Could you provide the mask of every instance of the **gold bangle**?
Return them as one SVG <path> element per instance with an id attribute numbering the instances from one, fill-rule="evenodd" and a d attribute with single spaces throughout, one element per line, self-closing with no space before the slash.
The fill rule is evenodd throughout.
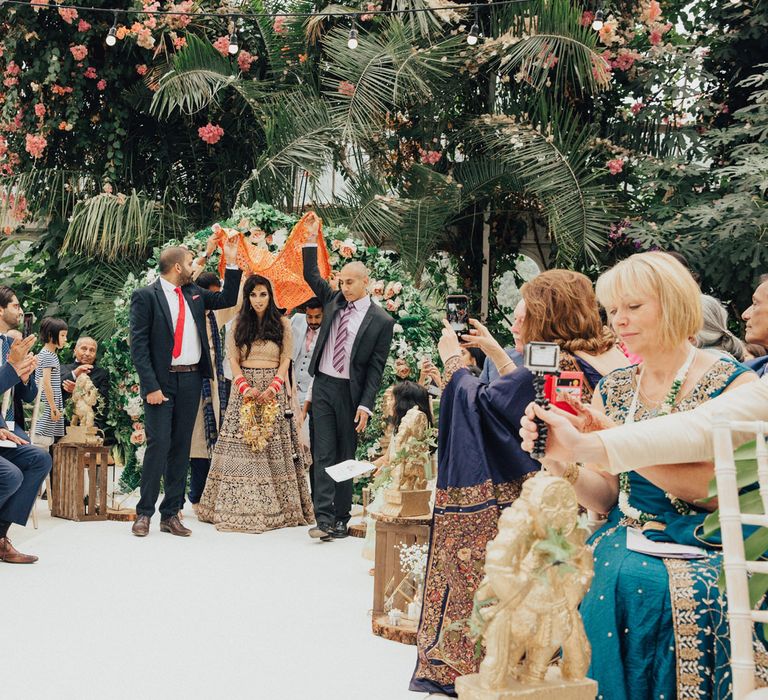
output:
<path id="1" fill-rule="evenodd" d="M 514 360 L 511 359 L 505 363 L 497 368 L 497 370 L 499 373 L 504 369 L 509 366 L 509 365 L 514 364 Z"/>
<path id="2" fill-rule="evenodd" d="M 561 476 L 564 479 L 572 485 L 574 485 L 578 479 L 580 472 L 581 464 L 577 463 L 569 463 L 564 471 Z"/>

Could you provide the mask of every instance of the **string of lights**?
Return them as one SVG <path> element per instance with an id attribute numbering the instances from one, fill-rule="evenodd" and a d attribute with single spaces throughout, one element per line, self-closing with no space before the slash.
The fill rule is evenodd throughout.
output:
<path id="1" fill-rule="evenodd" d="M 351 23 L 347 45 L 353 51 L 359 44 L 356 20 L 362 17 L 405 15 L 427 12 L 474 10 L 474 21 L 466 38 L 467 43 L 472 46 L 476 45 L 481 35 L 479 23 L 479 9 L 484 8 L 529 4 L 531 0 L 492 0 L 458 5 L 456 4 L 407 9 L 369 10 L 349 10 L 329 12 L 247 12 L 226 10 L 221 12 L 210 12 L 175 10 L 147 10 L 143 8 L 127 8 L 123 9 L 91 7 L 67 4 L 54 4 L 24 0 L 0 0 L 0 9 L 6 5 L 48 9 L 68 9 L 85 12 L 113 14 L 113 23 L 105 39 L 107 46 L 116 46 L 119 15 L 210 17 L 229 20 L 230 24 L 230 32 L 228 52 L 234 56 L 239 50 L 238 39 L 233 20 L 251 18 L 274 19 L 278 17 L 304 19 L 319 17 L 349 19 Z M 602 9 L 597 9 L 591 29 L 598 31 L 603 27 L 604 13 Z"/>

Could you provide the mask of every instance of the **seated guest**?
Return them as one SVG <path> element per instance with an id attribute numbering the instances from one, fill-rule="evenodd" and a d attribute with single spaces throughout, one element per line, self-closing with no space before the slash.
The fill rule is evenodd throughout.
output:
<path id="1" fill-rule="evenodd" d="M 100 399 L 94 409 L 96 427 L 106 431 L 107 429 L 106 418 L 108 414 L 109 390 L 110 386 L 108 370 L 96 365 L 98 345 L 94 339 L 88 336 L 80 336 L 77 341 L 74 348 L 74 363 L 61 365 L 61 381 L 63 398 L 64 402 L 70 399 L 75 387 L 75 380 L 83 374 L 87 374 L 98 391 Z"/>
<path id="2" fill-rule="evenodd" d="M 510 360 L 512 360 L 515 366 L 521 366 L 523 361 L 522 348 L 519 338 L 520 329 L 525 313 L 525 302 L 521 299 L 515 307 L 513 314 L 513 323 L 511 328 L 514 340 L 514 346 L 504 347 L 504 351 Z M 486 357 L 480 379 L 484 384 L 488 384 L 500 376 L 499 372 L 496 365 L 490 357 Z"/>
<path id="3" fill-rule="evenodd" d="M 23 318 L 23 310 L 15 293 L 10 287 L 4 285 L 0 287 L 0 364 L 4 363 L 14 339 L 21 336 L 18 330 Z M 24 382 L 18 383 L 10 390 L 10 394 L 2 400 L 5 421 L 14 422 L 18 414 L 22 430 L 24 421 L 23 408 L 23 402 L 31 403 L 35 401 L 38 391 L 33 375 Z"/>
<path id="4" fill-rule="evenodd" d="M 47 451 L 29 444 L 27 435 L 17 426 L 10 430 L 4 418 L 0 415 L 0 440 L 10 442 L 15 446 L 0 446 L 0 561 L 8 563 L 28 564 L 36 562 L 38 557 L 17 552 L 7 535 L 11 524 L 25 525 L 40 488 L 51 468 L 51 459 Z M 0 394 L 17 385 L 28 381 L 37 364 L 36 358 L 29 352 L 35 341 L 35 335 L 22 340 L 15 340 L 8 350 L 6 360 L 0 368 Z"/>
<path id="5" fill-rule="evenodd" d="M 752 303 L 742 314 L 742 318 L 746 323 L 745 342 L 757 344 L 763 346 L 768 346 L 768 276 L 764 275 L 760 277 L 759 283 L 753 294 Z M 765 373 L 768 362 L 768 356 L 764 356 L 750 362 L 749 366 L 757 372 L 761 378 Z"/>
<path id="6" fill-rule="evenodd" d="M 699 348 L 721 354 L 725 353 L 741 363 L 745 358 L 745 347 L 741 340 L 735 337 L 728 328 L 728 311 L 719 300 L 711 296 L 701 294 L 703 325 L 696 337 L 696 343 Z"/>
<path id="7" fill-rule="evenodd" d="M 524 480 L 541 467 L 522 450 L 517 435 L 524 409 L 535 396 L 531 372 L 523 368 L 513 370 L 514 364 L 481 324 L 473 320 L 472 344 L 482 344 L 503 375 L 486 386 L 462 367 L 459 339 L 447 323 L 438 347 L 445 366 L 446 385 L 441 400 L 439 418 L 439 462 L 428 570 L 425 583 L 423 614 L 417 637 L 418 659 L 410 690 L 453 694 L 455 677 L 476 672 L 481 659 L 475 657 L 475 643 L 468 631 L 450 626 L 452 622 L 470 618 L 474 594 L 482 580 L 486 543 L 495 536 L 500 511 L 518 497 Z M 534 340 L 556 342 L 561 348 L 561 369 L 584 372 L 584 397 L 588 401 L 600 377 L 628 364 L 624 355 L 616 348 L 614 335 L 602 325 L 591 282 L 583 274 L 562 270 L 552 270 L 540 274 L 521 288 L 526 310 L 520 329 L 521 344 Z"/>
<path id="8" fill-rule="evenodd" d="M 716 591 L 721 555 L 713 551 L 705 559 L 687 560 L 652 557 L 627 549 L 627 528 L 641 528 L 652 539 L 707 546 L 696 533 L 712 503 L 699 508 L 696 503 L 707 496 L 714 465 L 707 459 L 683 465 L 661 459 L 639 473 L 634 471 L 616 476 L 547 459 L 546 468 L 572 482 L 580 503 L 589 509 L 609 514 L 606 524 L 592 536 L 595 558 L 595 576 L 580 609 L 593 652 L 589 676 L 598 682 L 600 694 L 607 698 L 722 698 L 729 697 L 730 677 L 728 627 L 723 599 Z M 614 329 L 631 351 L 643 357 L 642 364 L 614 372 L 603 379 L 593 401 L 594 412 L 582 411 L 593 423 L 604 427 L 646 421 L 659 415 L 689 411 L 747 382 L 755 383 L 756 376 L 731 358 L 695 349 L 688 340 L 701 330 L 701 306 L 697 284 L 682 266 L 662 253 L 642 253 L 621 262 L 597 281 L 598 298 L 607 307 Z M 762 640 L 755 637 L 758 660 L 767 656 Z M 660 431 L 647 434 L 650 443 L 665 435 Z M 685 433 L 676 430 L 675 439 L 685 441 Z M 748 391 L 745 385 L 733 395 Z"/>

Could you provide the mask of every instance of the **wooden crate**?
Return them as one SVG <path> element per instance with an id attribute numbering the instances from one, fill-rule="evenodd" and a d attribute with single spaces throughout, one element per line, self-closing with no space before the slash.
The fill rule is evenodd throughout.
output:
<path id="1" fill-rule="evenodd" d="M 52 495 L 52 516 L 78 521 L 99 521 L 107 519 L 107 506 L 109 447 L 72 444 L 73 443 L 58 443 L 53 446 Z"/>
<path id="2" fill-rule="evenodd" d="M 406 633 L 407 624 L 402 628 L 396 628 L 397 632 L 393 635 L 388 632 L 389 627 L 384 620 L 386 616 L 384 607 L 387 590 L 393 590 L 398 586 L 404 577 L 400 567 L 400 545 L 426 544 L 429 539 L 431 515 L 418 517 L 391 517 L 376 512 L 370 513 L 376 524 L 376 537 L 372 628 L 375 634 L 406 643 L 415 644 L 415 625 L 412 626 L 411 634 Z M 394 599 L 394 606 L 403 610 L 407 603 L 400 595 Z"/>

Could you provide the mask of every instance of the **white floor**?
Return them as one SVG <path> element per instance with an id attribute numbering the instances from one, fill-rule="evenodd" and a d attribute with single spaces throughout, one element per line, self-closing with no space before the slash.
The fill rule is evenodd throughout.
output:
<path id="1" fill-rule="evenodd" d="M 312 541 L 303 527 L 256 535 L 219 533 L 187 511 L 184 523 L 194 531 L 190 538 L 178 538 L 159 531 L 157 515 L 147 539 L 132 537 L 129 523 L 111 522 L 77 523 L 50 517 L 44 502 L 39 504 L 40 529 L 13 527 L 9 533 L 18 550 L 38 555 L 41 561 L 28 567 L 0 563 L 0 699 L 5 700 L 80 700 L 113 699 L 168 700 L 202 698 L 217 700 L 418 700 L 426 697 L 406 690 L 415 662 L 415 648 L 378 638 L 369 631 L 373 579 L 368 573 L 371 563 L 360 557 L 362 540 L 353 538 L 327 543 Z"/>

